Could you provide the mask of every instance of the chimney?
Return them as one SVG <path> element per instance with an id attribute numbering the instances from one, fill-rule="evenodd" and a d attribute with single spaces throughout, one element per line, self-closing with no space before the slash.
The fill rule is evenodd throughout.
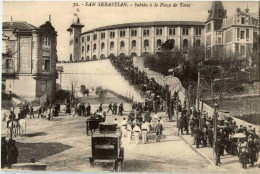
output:
<path id="1" fill-rule="evenodd" d="M 49 15 L 49 21 L 51 24 L 51 15 Z"/>

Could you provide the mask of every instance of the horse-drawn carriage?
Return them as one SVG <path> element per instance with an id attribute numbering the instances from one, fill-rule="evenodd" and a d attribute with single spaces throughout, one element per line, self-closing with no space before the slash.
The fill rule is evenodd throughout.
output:
<path id="1" fill-rule="evenodd" d="M 94 130 L 95 133 L 95 130 L 99 128 L 99 124 L 102 122 L 105 122 L 105 117 L 101 114 L 95 113 L 97 114 L 92 115 L 91 117 L 87 119 L 86 124 L 86 131 L 87 135 L 89 135 L 88 131 L 90 130 L 92 135 Z"/>
<path id="2" fill-rule="evenodd" d="M 91 139 L 92 153 L 92 157 L 89 158 L 91 167 L 94 167 L 94 161 L 97 160 L 114 160 L 114 170 L 117 172 L 121 172 L 124 165 L 124 148 L 121 147 L 121 135 L 116 133 L 117 125 L 118 124 L 112 123 L 100 123 L 99 129 L 99 133 L 92 134 Z"/>

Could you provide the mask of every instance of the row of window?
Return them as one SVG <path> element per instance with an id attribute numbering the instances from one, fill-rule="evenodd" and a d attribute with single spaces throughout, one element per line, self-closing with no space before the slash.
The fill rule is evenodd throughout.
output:
<path id="1" fill-rule="evenodd" d="M 182 31 L 182 35 L 189 35 L 189 28 L 183 28 Z M 143 31 L 143 35 L 145 36 L 149 36 L 150 34 L 150 29 L 144 29 Z M 157 36 L 162 35 L 163 31 L 163 29 L 156 29 L 156 34 Z M 169 35 L 175 35 L 175 28 L 169 28 Z M 131 35 L 132 37 L 137 36 L 137 31 L 138 30 L 134 29 L 132 30 L 131 31 Z M 119 32 L 120 37 L 125 37 L 126 35 L 126 31 L 124 30 L 120 30 L 120 34 Z M 201 29 L 197 28 L 195 31 L 195 34 L 198 36 L 202 35 L 201 34 Z M 115 37 L 115 33 L 116 32 L 112 31 L 110 33 L 110 38 L 114 38 Z M 105 37 L 105 33 L 103 32 L 101 32 L 101 39 L 104 39 Z M 93 40 L 96 40 L 97 38 L 97 34 L 94 34 L 93 36 Z M 87 41 L 90 41 L 90 37 L 88 34 L 87 39 Z M 84 42 L 84 37 L 82 37 L 82 42 Z"/>
<path id="2" fill-rule="evenodd" d="M 185 39 L 183 41 L 183 48 L 188 47 L 188 41 L 189 40 Z M 144 48 L 149 47 L 149 40 L 145 39 L 147 40 L 144 40 Z M 136 40 L 133 40 L 131 44 L 131 47 L 132 49 L 136 47 Z M 125 43 L 126 42 L 122 41 L 120 43 L 120 49 L 126 48 L 125 47 Z M 162 42 L 159 38 L 157 41 L 157 48 L 159 48 L 162 44 Z M 200 40 L 196 40 L 196 44 L 195 42 L 196 47 L 199 47 L 201 45 Z M 114 41 L 110 42 L 110 50 L 114 49 L 114 42 L 112 42 Z M 105 43 L 103 43 L 105 42 L 101 43 L 101 51 L 105 49 Z M 93 50 L 94 52 L 97 48 L 97 44 L 94 44 L 93 46 Z M 90 49 L 90 45 L 87 45 L 87 51 L 88 53 Z M 175 46 L 175 41 L 176 40 L 172 39 L 173 47 Z M 86 47 L 82 46 L 82 53 L 84 52 L 85 48 Z"/>

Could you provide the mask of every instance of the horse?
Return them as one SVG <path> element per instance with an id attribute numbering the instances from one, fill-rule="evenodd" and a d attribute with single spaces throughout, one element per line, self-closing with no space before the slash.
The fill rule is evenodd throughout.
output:
<path id="1" fill-rule="evenodd" d="M 22 136 L 25 132 L 26 134 L 26 119 L 15 119 L 17 120 L 13 120 L 13 130 L 12 135 L 15 137 L 19 135 L 21 135 Z M 11 137 L 12 122 L 10 122 L 8 123 L 7 136 L 9 136 L 9 132 Z"/>
<path id="2" fill-rule="evenodd" d="M 7 137 L 8 137 L 10 133 L 10 138 L 12 138 L 11 135 L 11 130 L 12 132 L 12 136 L 16 137 L 18 132 L 18 121 L 17 120 L 13 120 L 13 128 L 12 126 L 12 122 L 11 120 L 8 124 L 7 131 Z"/>
<path id="3" fill-rule="evenodd" d="M 26 134 L 26 125 L 27 127 L 26 123 L 26 119 L 19 119 L 18 122 L 18 128 L 19 134 L 22 136 L 25 132 Z"/>

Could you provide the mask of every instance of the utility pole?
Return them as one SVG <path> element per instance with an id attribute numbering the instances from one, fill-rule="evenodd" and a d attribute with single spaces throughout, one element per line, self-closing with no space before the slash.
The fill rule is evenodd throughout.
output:
<path id="1" fill-rule="evenodd" d="M 13 107 L 13 112 L 11 116 L 12 120 L 11 121 L 11 129 L 10 138 L 14 137 L 13 136 L 13 125 L 14 115 L 15 103 Z"/>
<path id="2" fill-rule="evenodd" d="M 199 111 L 200 107 L 199 109 L 200 103 L 199 99 L 200 101 L 200 96 L 199 98 L 200 94 L 200 70 L 198 70 L 198 75 L 197 90 L 197 110 L 199 117 L 199 128 L 201 128 L 201 123 L 200 125 L 201 119 L 201 115 L 200 117 L 201 113 Z"/>
<path id="3" fill-rule="evenodd" d="M 217 111 L 219 107 L 218 103 L 215 103 L 214 106 L 214 142 L 213 155 L 215 156 L 215 160 L 217 161 L 218 160 L 217 157 L 216 153 L 214 152 L 216 152 L 216 148 L 217 134 L 217 115 L 218 115 Z M 214 163 L 217 164 L 216 162 Z"/>

